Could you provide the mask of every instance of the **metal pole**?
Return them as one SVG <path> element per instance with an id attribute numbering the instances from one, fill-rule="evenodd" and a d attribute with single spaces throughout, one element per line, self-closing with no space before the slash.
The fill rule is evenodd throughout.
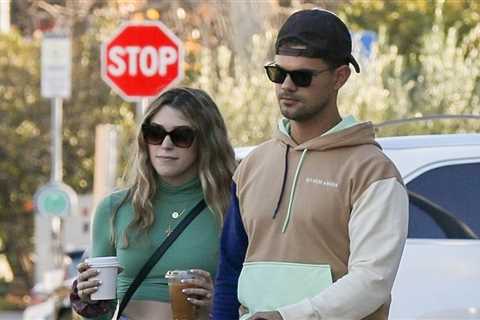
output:
<path id="1" fill-rule="evenodd" d="M 136 114 L 137 124 L 140 124 L 143 118 L 144 113 L 145 113 L 147 108 L 148 108 L 149 99 L 147 98 L 141 98 L 136 104 Z"/>
<path id="2" fill-rule="evenodd" d="M 57 97 L 52 99 L 52 116 L 51 120 L 52 124 L 51 128 L 52 144 L 52 151 L 51 182 L 62 182 L 63 178 L 63 169 L 62 146 L 62 128 L 63 106 L 63 102 L 62 98 Z"/>
<path id="3" fill-rule="evenodd" d="M 52 240 L 53 261 L 53 265 L 57 268 L 61 268 L 63 264 L 63 223 L 62 218 L 57 216 L 53 216 L 49 219 L 51 219 L 51 226 L 52 234 L 53 242 Z"/>
<path id="4" fill-rule="evenodd" d="M 61 183 L 63 179 L 63 168 L 62 145 L 63 99 L 58 97 L 52 98 L 51 133 L 52 140 L 51 153 L 52 157 L 51 174 L 51 182 L 56 183 Z M 58 217 L 51 217 L 51 229 L 54 236 L 53 247 L 54 245 L 53 262 L 54 266 L 58 268 L 62 268 L 63 252 L 63 245 L 62 241 L 63 239 L 62 235 L 63 227 L 62 219 Z"/>
<path id="5" fill-rule="evenodd" d="M 10 0 L 1 0 L 0 3 L 0 33 L 8 33 L 10 30 L 10 23 L 11 25 L 10 18 Z"/>
<path id="6" fill-rule="evenodd" d="M 95 139 L 95 152 L 94 183 L 93 190 L 94 206 L 104 197 L 114 189 L 116 180 L 118 156 L 118 130 L 116 126 L 109 124 L 104 124 L 96 126 Z"/>
<path id="7" fill-rule="evenodd" d="M 114 189 L 115 185 L 117 167 L 118 157 L 118 132 L 117 127 L 113 125 L 109 125 L 107 138 L 108 143 L 107 166 L 107 179 L 106 179 L 108 191 L 110 192 Z"/>

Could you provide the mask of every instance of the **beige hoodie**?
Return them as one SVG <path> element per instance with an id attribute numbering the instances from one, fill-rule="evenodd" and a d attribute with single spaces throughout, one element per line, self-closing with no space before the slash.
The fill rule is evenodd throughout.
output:
<path id="1" fill-rule="evenodd" d="M 349 128 L 318 137 L 299 145 L 294 142 L 284 130 L 279 130 L 274 139 L 259 146 L 241 163 L 234 177 L 236 183 L 241 215 L 249 243 L 246 254 L 245 262 L 282 262 L 321 265 L 329 265 L 332 271 L 333 284 L 317 294 L 296 303 L 277 308 L 285 320 L 308 319 L 387 319 L 392 285 L 398 268 L 407 233 L 408 219 L 408 198 L 400 176 L 394 165 L 384 154 L 374 139 L 374 131 L 371 123 L 360 123 Z M 248 278 L 240 277 L 240 281 L 248 282 Z"/>

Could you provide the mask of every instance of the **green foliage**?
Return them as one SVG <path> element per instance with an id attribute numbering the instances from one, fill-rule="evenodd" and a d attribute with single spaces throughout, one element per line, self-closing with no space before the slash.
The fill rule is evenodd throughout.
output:
<path id="1" fill-rule="evenodd" d="M 31 57 L 38 57 L 39 47 L 38 42 L 23 39 L 19 34 L 13 33 L 8 35 L 0 35 L 0 94 L 1 98 L 0 103 L 0 137 L 1 141 L 0 148 L 0 251 L 5 252 L 12 267 L 18 270 L 19 276 L 26 276 L 27 285 L 31 284 L 28 275 L 30 271 L 28 263 L 32 246 L 31 237 L 21 237 L 17 235 L 33 233 L 33 223 L 31 214 L 24 209 L 24 204 L 32 198 L 32 187 L 39 184 L 44 174 L 48 172 L 48 137 L 45 133 L 49 121 L 42 121 L 48 114 L 48 108 L 39 97 L 39 60 Z"/>
<path id="2" fill-rule="evenodd" d="M 232 51 L 224 45 L 213 49 L 204 48 L 199 57 L 201 68 L 199 74 L 189 85 L 203 89 L 210 93 L 219 107 L 226 122 L 233 146 L 241 146 L 258 144 L 268 139 L 271 135 L 276 124 L 279 114 L 272 84 L 267 80 L 263 70 L 263 65 L 268 55 L 272 41 L 272 34 L 268 33 L 264 35 L 253 35 L 250 45 L 251 57 L 249 61 L 236 57 Z"/>
<path id="3" fill-rule="evenodd" d="M 1 121 L 0 126 L 0 213 L 0 251 L 5 253 L 16 278 L 24 282 L 25 287 L 30 287 L 32 283 L 33 217 L 31 207 L 32 196 L 38 187 L 48 182 L 50 175 L 50 101 L 40 97 L 40 40 L 22 38 L 17 32 L 13 31 L 8 34 L 0 34 L 0 94 L 3 98 L 0 102 Z M 130 138 L 134 124 L 134 107 L 122 100 L 100 79 L 99 54 L 100 43 L 116 24 L 110 22 L 104 17 L 96 17 L 91 20 L 91 25 L 87 32 L 73 38 L 72 77 L 72 97 L 64 102 L 63 131 L 63 147 L 64 181 L 79 193 L 89 192 L 92 188 L 93 182 L 95 126 L 101 123 L 113 123 L 123 127 L 121 145 L 125 145 L 125 139 Z"/>
<path id="4" fill-rule="evenodd" d="M 386 28 L 386 32 L 389 37 L 389 42 L 397 46 L 400 54 L 414 56 L 423 48 L 422 38 L 424 34 L 430 32 L 434 23 L 437 10 L 443 10 L 442 14 L 446 28 L 455 27 L 458 31 L 460 39 L 480 22 L 480 2 L 468 0 L 369 0 L 353 0 L 339 6 L 339 15 L 345 19 L 348 24 L 354 31 L 361 30 L 371 30 L 378 31 L 382 28 Z"/>
<path id="5" fill-rule="evenodd" d="M 440 2 L 437 6 L 435 18 L 429 32 L 424 33 L 419 40 L 421 46 L 415 56 L 419 63 L 414 66 L 407 64 L 408 55 L 400 53 L 398 47 L 389 43 L 386 36 L 386 29 L 380 30 L 379 41 L 373 52 L 373 56 L 368 59 L 360 57 L 363 67 L 362 73 L 353 75 L 341 93 L 340 105 L 345 113 L 353 113 L 360 118 L 380 122 L 387 120 L 439 114 L 480 114 L 480 63 L 478 45 L 480 41 L 480 22 L 460 39 L 458 27 L 453 26 L 447 29 L 443 18 L 442 7 Z M 430 122 L 387 129 L 380 132 L 381 135 L 475 131 L 480 128 L 479 120 L 463 122 L 456 121 Z"/>
<path id="6" fill-rule="evenodd" d="M 124 101 L 107 86 L 100 77 L 100 45 L 113 31 L 117 26 L 116 20 L 105 16 L 94 16 L 89 27 L 86 32 L 74 38 L 73 46 L 72 97 L 65 103 L 64 112 L 64 168 L 66 181 L 79 193 L 90 192 L 93 186 L 94 152 L 95 126 L 102 123 L 110 123 L 118 125 L 123 128 L 121 132 L 121 145 L 124 145 L 131 135 L 135 124 L 135 106 Z"/>

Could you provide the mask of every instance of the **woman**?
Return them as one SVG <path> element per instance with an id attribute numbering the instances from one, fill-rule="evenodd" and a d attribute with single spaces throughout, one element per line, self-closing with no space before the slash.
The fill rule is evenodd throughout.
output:
<path id="1" fill-rule="evenodd" d="M 122 315 L 134 320 L 172 319 L 167 282 L 163 275 L 170 269 L 192 269 L 196 276 L 192 283 L 199 288 L 184 290 L 189 301 L 200 308 L 200 319 L 206 319 L 212 300 L 212 278 L 215 273 L 219 246 L 219 236 L 222 220 L 222 213 L 226 211 L 229 202 L 231 177 L 235 166 L 234 153 L 228 139 L 225 124 L 214 101 L 204 91 L 188 88 L 175 88 L 165 92 L 150 105 L 146 112 L 136 139 L 136 151 L 133 164 L 133 181 L 128 189 L 111 194 L 98 205 L 92 225 L 92 241 L 91 256 L 117 256 L 123 269 L 117 279 L 117 299 L 121 299 L 144 263 L 183 217 L 203 198 L 208 205 L 182 233 L 158 262 L 134 294 Z M 78 268 L 80 273 L 78 277 L 72 300 L 75 311 L 86 317 L 98 316 L 105 313 L 111 315 L 112 305 L 90 301 L 90 295 L 97 290 L 99 284 L 91 279 L 98 272 L 82 262 Z"/>

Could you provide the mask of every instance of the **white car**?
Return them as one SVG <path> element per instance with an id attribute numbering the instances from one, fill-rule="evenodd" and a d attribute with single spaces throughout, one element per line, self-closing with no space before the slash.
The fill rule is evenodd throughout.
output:
<path id="1" fill-rule="evenodd" d="M 480 241 L 476 235 L 480 235 L 480 134 L 448 134 L 378 138 L 377 140 L 387 155 L 397 166 L 409 191 L 410 204 L 409 235 L 392 293 L 392 300 L 389 319 L 393 320 L 434 319 L 447 319 L 451 320 L 470 319 L 480 320 Z M 253 148 L 236 148 L 237 159 L 243 159 Z"/>
<path id="2" fill-rule="evenodd" d="M 476 235 L 480 235 L 480 134 L 453 134 L 449 135 L 434 135 L 382 138 L 378 139 L 385 152 L 396 164 L 410 193 L 410 210 L 409 235 L 392 293 L 392 303 L 390 311 L 390 319 L 404 320 L 417 319 L 480 319 L 480 241 Z"/>

